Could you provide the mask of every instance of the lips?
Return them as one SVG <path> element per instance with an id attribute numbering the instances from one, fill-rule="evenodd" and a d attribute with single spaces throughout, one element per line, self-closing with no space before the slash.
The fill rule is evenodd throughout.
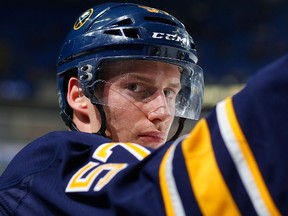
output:
<path id="1" fill-rule="evenodd" d="M 141 133 L 141 134 L 137 136 L 145 143 L 145 146 L 157 147 L 165 142 L 166 138 L 166 134 L 162 132 L 156 131 L 151 131 L 149 132 Z"/>

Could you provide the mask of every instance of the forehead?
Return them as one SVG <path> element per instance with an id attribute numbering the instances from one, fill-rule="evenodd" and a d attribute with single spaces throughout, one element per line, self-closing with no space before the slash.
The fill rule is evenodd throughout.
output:
<path id="1" fill-rule="evenodd" d="M 101 67 L 102 69 L 102 77 L 108 79 L 115 77 L 120 76 L 131 74 L 136 74 L 140 76 L 159 77 L 179 77 L 180 79 L 180 71 L 179 66 L 174 65 L 166 63 L 153 61 L 135 60 L 125 60 L 123 61 L 113 61 L 104 63 Z"/>

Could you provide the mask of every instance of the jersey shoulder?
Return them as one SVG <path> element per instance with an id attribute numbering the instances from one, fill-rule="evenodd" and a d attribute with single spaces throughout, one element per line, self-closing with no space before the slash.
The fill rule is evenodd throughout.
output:
<path id="1" fill-rule="evenodd" d="M 54 164 L 59 160 L 64 160 L 70 158 L 67 156 L 82 149 L 89 149 L 95 144 L 95 140 L 97 140 L 97 143 L 109 142 L 111 141 L 103 137 L 92 134 L 84 133 L 80 132 L 64 131 L 54 131 L 56 132 L 51 132 L 35 140 L 28 144 L 19 152 L 16 155 L 9 164 L 3 173 L 0 179 L 0 189 L 3 188 L 8 187 L 19 182 L 27 176 L 43 171 L 47 169 Z M 97 136 L 97 139 L 94 137 Z"/>

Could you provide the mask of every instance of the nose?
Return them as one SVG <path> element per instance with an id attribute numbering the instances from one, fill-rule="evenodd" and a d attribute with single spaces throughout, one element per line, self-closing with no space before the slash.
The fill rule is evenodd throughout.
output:
<path id="1" fill-rule="evenodd" d="M 159 94 L 147 104 L 147 116 L 149 120 L 153 122 L 154 121 L 156 120 L 163 121 L 167 120 L 172 115 L 170 110 L 167 104 L 166 98 L 164 94 L 162 93 Z"/>

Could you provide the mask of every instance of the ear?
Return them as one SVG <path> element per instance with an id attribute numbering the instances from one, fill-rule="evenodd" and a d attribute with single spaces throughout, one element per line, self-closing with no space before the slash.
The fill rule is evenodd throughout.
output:
<path id="1" fill-rule="evenodd" d="M 89 99 L 84 95 L 82 90 L 79 86 L 79 82 L 77 78 L 75 77 L 71 77 L 68 83 L 67 96 L 67 101 L 70 106 L 73 110 L 73 121 L 76 125 L 79 130 L 83 132 L 94 133 L 92 132 L 98 131 L 101 125 L 100 120 L 99 122 L 100 117 L 99 113 L 95 106 L 91 103 Z"/>
<path id="2" fill-rule="evenodd" d="M 88 105 L 89 101 L 83 94 L 82 90 L 79 86 L 79 82 L 77 78 L 75 77 L 71 77 L 68 83 L 67 96 L 67 101 L 70 106 L 73 110 L 73 118 L 75 118 L 75 115 L 83 121 L 87 121 L 89 119 L 87 119 L 89 114 L 88 111 Z"/>

